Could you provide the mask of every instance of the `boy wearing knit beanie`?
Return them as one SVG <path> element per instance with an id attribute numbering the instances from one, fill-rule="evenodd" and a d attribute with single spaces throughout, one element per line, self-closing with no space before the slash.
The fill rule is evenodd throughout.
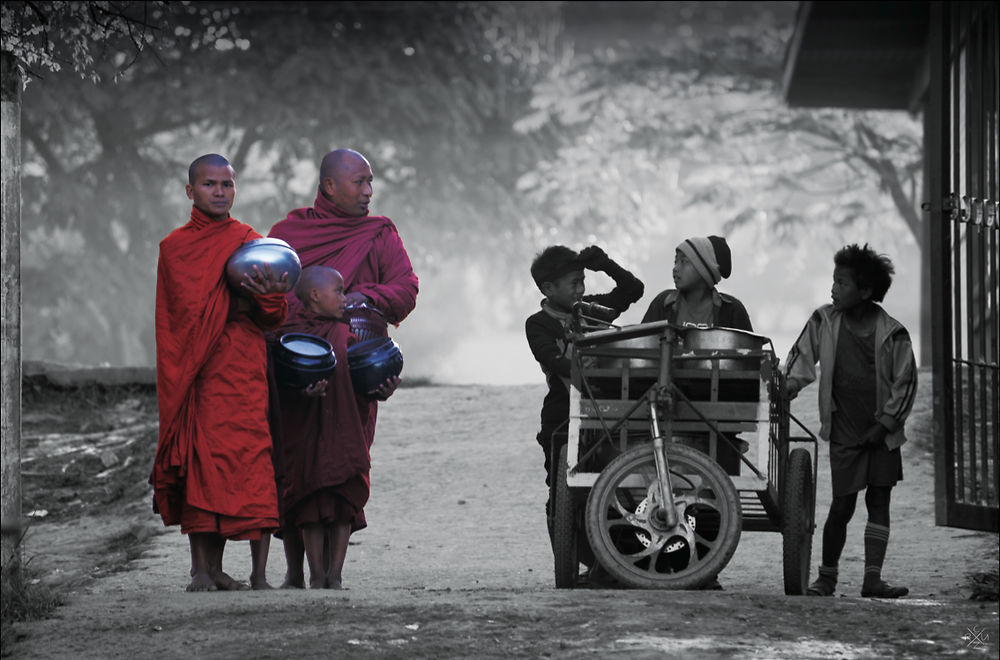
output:
<path id="1" fill-rule="evenodd" d="M 731 252 L 725 239 L 717 236 L 687 238 L 676 247 L 673 277 L 676 288 L 663 291 L 654 298 L 642 319 L 642 323 L 665 320 L 676 324 L 700 327 L 724 327 L 752 331 L 752 325 L 748 314 L 742 303 L 733 296 L 719 292 L 715 287 L 721 279 L 730 277 L 732 270 Z"/>
<path id="2" fill-rule="evenodd" d="M 687 238 L 677 246 L 672 274 L 676 288 L 662 291 L 650 303 L 642 322 L 667 321 L 677 325 L 703 328 L 722 327 L 753 331 L 749 316 L 743 304 L 735 297 L 718 291 L 715 286 L 724 278 L 728 278 L 732 271 L 731 251 L 725 239 L 717 236 Z M 727 434 L 729 441 L 720 440 L 717 444 L 715 459 L 728 475 L 739 475 L 740 457 L 733 444 L 738 445 L 743 452 L 748 447 L 747 443 L 733 434 Z M 708 437 L 700 435 L 682 441 L 708 454 Z M 699 384 L 690 384 L 688 394 L 700 399 L 705 395 L 699 388 Z M 710 589 L 722 589 L 716 579 L 704 587 Z M 736 389 L 730 395 L 741 396 L 741 391 Z"/>

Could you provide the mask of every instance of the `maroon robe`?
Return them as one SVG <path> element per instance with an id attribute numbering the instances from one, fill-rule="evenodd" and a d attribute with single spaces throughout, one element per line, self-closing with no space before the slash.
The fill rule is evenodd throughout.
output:
<path id="1" fill-rule="evenodd" d="M 351 217 L 331 202 L 319 191 L 313 207 L 296 209 L 271 229 L 269 236 L 287 241 L 297 252 L 303 267 L 319 265 L 335 268 L 343 276 L 346 293 L 359 292 L 369 297 L 390 323 L 397 325 L 414 309 L 418 290 L 418 280 L 395 226 L 389 218 L 380 216 Z M 373 443 L 378 404 L 372 401 L 365 431 L 368 448 Z M 292 293 L 288 293 L 289 317 L 298 315 L 302 303 Z"/>
<path id="2" fill-rule="evenodd" d="M 308 397 L 297 388 L 276 387 L 279 406 L 273 427 L 276 453 L 280 453 L 279 484 L 281 491 L 282 526 L 347 519 L 353 521 L 353 531 L 366 526 L 362 510 L 369 496 L 370 457 L 364 431 L 369 405 L 356 399 L 351 383 L 347 355 L 350 333 L 347 324 L 316 318 L 300 306 L 276 334 L 275 339 L 286 333 L 303 332 L 324 338 L 333 346 L 337 361 L 336 369 L 329 378 L 325 397 Z M 305 507 L 318 507 L 323 511 L 338 511 L 327 520 L 315 520 L 302 512 Z"/>

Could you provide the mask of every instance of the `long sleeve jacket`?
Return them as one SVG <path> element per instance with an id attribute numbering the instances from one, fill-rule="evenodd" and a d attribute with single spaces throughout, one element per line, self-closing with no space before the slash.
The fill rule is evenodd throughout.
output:
<path id="1" fill-rule="evenodd" d="M 917 386 L 917 370 L 910 337 L 907 330 L 879 306 L 875 330 L 876 420 L 890 431 L 885 440 L 889 449 L 896 449 L 905 442 L 904 423 L 912 408 Z M 796 393 L 816 379 L 816 363 L 820 364 L 819 383 L 819 407 L 821 422 L 820 436 L 829 442 L 833 407 L 833 379 L 837 340 L 844 315 L 829 304 L 815 310 L 790 352 L 784 369 L 789 393 Z"/>
<path id="2" fill-rule="evenodd" d="M 569 392 L 567 386 L 570 376 L 571 365 L 570 356 L 570 344 L 566 339 L 566 326 L 570 314 L 560 314 L 542 301 L 542 309 L 528 318 L 525 323 L 526 338 L 533 355 L 538 362 L 547 380 L 549 391 L 544 399 L 541 415 L 542 427 L 557 426 L 569 418 Z M 615 282 L 616 286 L 609 293 L 583 296 L 583 300 L 615 309 L 620 314 L 643 296 L 644 284 L 631 273 L 610 260 L 603 269 Z"/>

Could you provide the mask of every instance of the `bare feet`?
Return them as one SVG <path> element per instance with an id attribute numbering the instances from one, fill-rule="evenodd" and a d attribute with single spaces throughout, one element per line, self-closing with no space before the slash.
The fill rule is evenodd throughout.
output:
<path id="1" fill-rule="evenodd" d="M 305 589 L 304 576 L 299 575 L 294 578 L 286 575 L 286 577 L 280 588 L 283 589 Z"/>
<path id="2" fill-rule="evenodd" d="M 250 588 L 253 590 L 270 590 L 274 588 L 268 583 L 266 579 L 261 579 L 251 578 L 250 583 Z"/>
<path id="3" fill-rule="evenodd" d="M 325 576 L 319 576 L 310 578 L 309 587 L 311 589 L 321 589 L 326 587 L 326 583 Z"/>
<path id="4" fill-rule="evenodd" d="M 208 574 L 200 573 L 195 573 L 191 582 L 187 587 L 185 591 L 192 592 L 201 592 L 214 591 L 218 590 L 216 583 Z"/>
<path id="5" fill-rule="evenodd" d="M 340 580 L 328 580 L 326 583 L 326 588 L 336 590 L 343 590 L 344 588 Z"/>
<path id="6" fill-rule="evenodd" d="M 223 571 L 219 571 L 213 576 L 215 584 L 219 590 L 232 591 L 240 591 L 250 589 L 247 584 L 236 580 L 224 572 Z"/>

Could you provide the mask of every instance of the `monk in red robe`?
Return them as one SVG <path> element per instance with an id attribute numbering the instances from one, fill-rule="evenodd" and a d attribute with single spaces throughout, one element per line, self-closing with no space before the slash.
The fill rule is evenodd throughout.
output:
<path id="1" fill-rule="evenodd" d="M 415 307 L 419 282 L 395 226 L 388 217 L 368 215 L 373 192 L 373 175 L 371 165 L 360 153 L 347 149 L 338 149 L 326 154 L 321 163 L 319 189 L 313 207 L 293 210 L 285 219 L 275 224 L 268 236 L 286 241 L 297 251 L 303 266 L 322 265 L 336 269 L 343 276 L 348 305 L 364 302 L 378 309 L 389 322 L 397 326 Z M 365 428 L 366 443 L 370 447 L 373 441 L 377 414 L 377 403 L 372 400 Z M 301 305 L 294 295 L 288 294 L 289 315 L 294 316 Z"/>
<path id="2" fill-rule="evenodd" d="M 266 347 L 263 329 L 280 326 L 286 315 L 287 273 L 259 272 L 245 277 L 243 296 L 232 293 L 223 274 L 228 257 L 242 244 L 261 235 L 229 215 L 235 196 L 235 172 L 226 159 L 211 153 L 192 162 L 186 191 L 193 204 L 190 221 L 170 234 L 160 244 L 156 298 L 157 385 L 160 424 L 157 452 L 150 481 L 154 488 L 154 508 L 167 526 L 179 524 L 191 542 L 192 578 L 188 591 L 234 590 L 247 587 L 222 571 L 222 556 L 227 539 L 259 541 L 279 525 L 267 414 Z M 254 552 L 254 577 L 262 578 L 263 568 Z"/>
<path id="3" fill-rule="evenodd" d="M 351 532 L 365 526 L 360 516 L 369 495 L 370 457 L 364 429 L 370 409 L 368 398 L 355 395 L 351 381 L 347 350 L 353 338 L 344 317 L 346 304 L 343 279 L 335 269 L 321 266 L 304 268 L 294 291 L 300 304 L 273 338 L 292 332 L 305 333 L 325 338 L 333 347 L 338 364 L 332 375 L 303 389 L 277 384 L 279 407 L 271 415 L 279 421 L 273 426 L 276 451 L 281 451 L 283 459 L 280 474 L 283 539 L 289 551 L 286 587 L 304 587 L 302 553 L 295 548 L 303 544 L 310 571 L 310 588 L 342 589 L 342 572 Z M 390 396 L 400 381 L 398 377 L 386 381 L 377 392 L 382 401 Z"/>

